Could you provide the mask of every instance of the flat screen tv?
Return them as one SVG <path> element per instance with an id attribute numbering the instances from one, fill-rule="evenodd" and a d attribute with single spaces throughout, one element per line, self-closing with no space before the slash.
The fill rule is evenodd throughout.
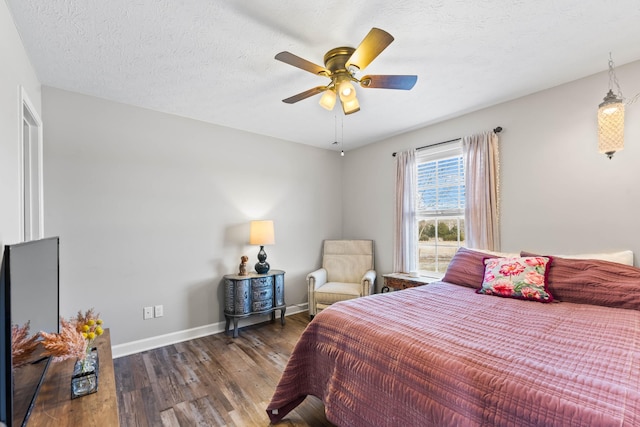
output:
<path id="1" fill-rule="evenodd" d="M 19 367 L 13 366 L 11 333 L 13 325 L 22 326 L 29 322 L 31 336 L 41 331 L 50 332 L 59 332 L 59 237 L 52 237 L 17 244 L 5 245 L 0 276 L 0 349 L 0 420 L 10 427 L 25 426 L 50 362 L 50 358 L 41 356 L 42 346 L 38 345 L 25 361 Z"/>

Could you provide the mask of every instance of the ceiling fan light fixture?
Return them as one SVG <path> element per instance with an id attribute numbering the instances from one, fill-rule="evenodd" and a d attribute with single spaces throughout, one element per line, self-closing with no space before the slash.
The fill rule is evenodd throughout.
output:
<path id="1" fill-rule="evenodd" d="M 336 93 L 332 90 L 334 89 L 329 89 L 325 91 L 320 99 L 319 104 L 324 108 L 330 111 L 334 108 L 336 101 Z"/>
<path id="2" fill-rule="evenodd" d="M 359 80 L 355 75 L 369 65 L 394 39 L 389 33 L 378 28 L 372 28 L 362 41 L 356 48 L 345 46 L 333 48 L 324 54 L 324 67 L 316 64 L 286 51 L 276 54 L 275 59 L 316 75 L 327 77 L 330 81 L 327 86 L 319 86 L 282 100 L 289 105 L 318 94 L 323 94 L 319 102 L 322 107 L 331 111 L 335 106 L 339 95 L 344 114 L 351 114 L 360 110 L 356 89 L 353 82 L 359 83 L 364 88 L 374 88 L 408 90 L 412 89 L 418 77 L 414 75 L 368 75 Z"/>
<path id="3" fill-rule="evenodd" d="M 360 110 L 358 99 L 354 97 L 352 100 L 346 102 L 342 101 L 343 111 L 345 115 L 346 115 L 354 113 Z"/>

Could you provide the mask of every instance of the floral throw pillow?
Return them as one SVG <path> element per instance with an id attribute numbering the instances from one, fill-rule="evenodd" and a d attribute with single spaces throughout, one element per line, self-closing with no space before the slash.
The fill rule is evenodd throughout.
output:
<path id="1" fill-rule="evenodd" d="M 482 286 L 476 293 L 544 302 L 553 302 L 553 297 L 547 287 L 547 278 L 551 257 L 534 256 L 536 257 L 490 258 L 484 259 L 485 269 Z"/>

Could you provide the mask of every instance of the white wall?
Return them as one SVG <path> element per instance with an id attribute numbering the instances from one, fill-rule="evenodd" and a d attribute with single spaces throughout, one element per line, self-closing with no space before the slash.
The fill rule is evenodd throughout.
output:
<path id="1" fill-rule="evenodd" d="M 286 270 L 285 283 L 287 305 L 303 304 L 307 302 L 306 274 L 320 265 L 321 241 L 326 238 L 339 238 L 342 232 L 341 179 L 341 158 L 336 152 L 319 149 L 69 92 L 44 86 L 43 91 L 43 116 L 45 120 L 45 225 L 50 235 L 61 235 L 61 314 L 71 316 L 78 310 L 93 307 L 100 312 L 111 332 L 113 344 L 121 344 L 223 321 L 223 290 L 221 279 L 224 274 L 237 273 L 241 255 L 249 255 L 251 267 L 257 260 L 258 247 L 248 245 L 249 221 L 253 219 L 274 219 L 276 244 L 265 248 L 272 268 Z M 142 321 L 142 307 L 164 304 L 164 317 Z"/>
<path id="2" fill-rule="evenodd" d="M 20 87 L 22 86 L 38 113 L 41 114 L 41 103 L 40 84 L 27 56 L 6 4 L 3 0 L 0 4 L 0 67 L 0 249 L 5 244 L 15 243 L 21 241 L 20 228 L 20 173 L 20 140 L 21 118 Z"/>
<path id="3" fill-rule="evenodd" d="M 501 148 L 501 179 L 502 251 L 532 250 L 545 252 L 568 253 L 633 249 L 637 266 L 640 253 L 640 123 L 640 104 L 633 104 L 626 109 L 625 148 L 610 160 L 597 151 L 597 107 L 608 90 L 608 77 L 605 72 L 596 75 L 441 123 L 420 129 L 346 153 L 344 171 L 343 216 L 345 237 L 356 236 L 376 239 L 376 263 L 379 273 L 391 273 L 392 265 L 394 182 L 393 152 L 413 147 L 418 147 L 502 126 L 505 130 L 500 134 Z M 640 61 L 617 68 L 616 73 L 625 96 L 631 97 L 640 91 Z"/>

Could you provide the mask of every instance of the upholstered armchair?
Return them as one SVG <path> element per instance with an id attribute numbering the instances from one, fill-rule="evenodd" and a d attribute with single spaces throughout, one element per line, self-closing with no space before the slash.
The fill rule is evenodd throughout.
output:
<path id="1" fill-rule="evenodd" d="M 374 293 L 374 285 L 376 274 L 374 267 L 374 249 L 372 240 L 324 240 L 323 245 L 322 266 L 323 267 L 307 275 L 309 307 L 309 314 L 312 319 L 321 310 L 336 302 L 364 296 Z"/>

